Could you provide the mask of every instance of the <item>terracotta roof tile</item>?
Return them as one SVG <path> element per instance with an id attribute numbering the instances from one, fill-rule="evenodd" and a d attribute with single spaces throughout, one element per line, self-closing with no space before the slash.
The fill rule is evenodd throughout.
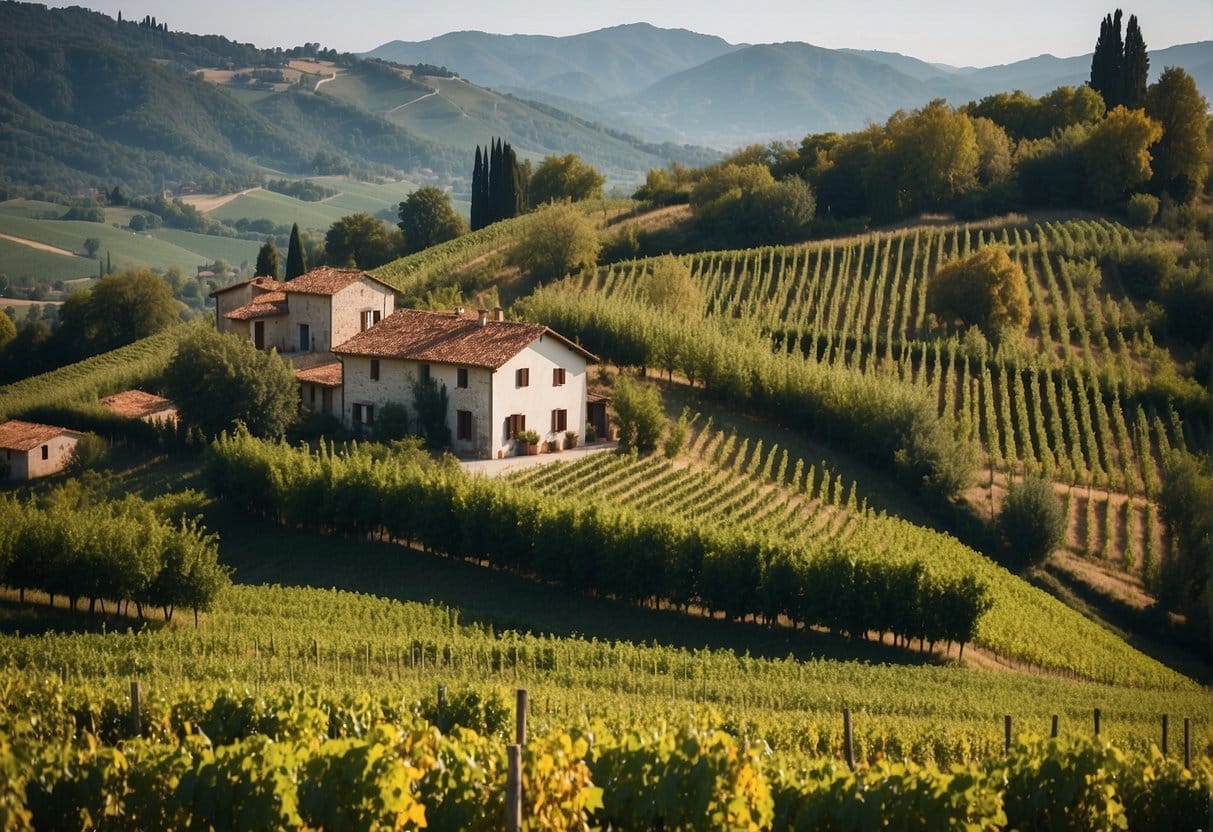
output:
<path id="1" fill-rule="evenodd" d="M 341 386 L 343 382 L 343 365 L 339 362 L 331 362 L 304 369 L 295 371 L 295 377 L 299 382 L 314 384 L 319 386 L 336 388 Z"/>
<path id="2" fill-rule="evenodd" d="M 250 303 L 232 310 L 223 316 L 232 320 L 247 320 L 288 314 L 286 293 L 275 291 L 269 291 L 256 296 Z"/>
<path id="3" fill-rule="evenodd" d="M 101 400 L 112 412 L 121 417 L 139 419 L 174 408 L 173 404 L 169 399 L 139 390 L 128 390 L 106 397 Z"/>
<path id="4" fill-rule="evenodd" d="M 31 450 L 65 433 L 77 434 L 64 428 L 35 423 L 12 420 L 0 424 L 0 448 L 24 452 Z"/>
<path id="5" fill-rule="evenodd" d="M 338 354 L 393 358 L 497 369 L 533 342 L 546 335 L 556 338 L 574 351 L 593 361 L 597 360 L 594 355 L 542 325 L 519 322 L 490 320 L 481 325 L 478 319 L 457 316 L 452 313 L 438 313 L 401 309 L 332 350 Z"/>
<path id="6" fill-rule="evenodd" d="M 230 291 L 247 286 L 251 284 L 255 289 L 259 289 L 271 291 L 280 290 L 284 284 L 271 277 L 265 276 L 261 276 L 247 280 L 239 281 L 218 289 L 210 293 L 209 297 L 215 297 Z"/>
<path id="7" fill-rule="evenodd" d="M 337 269 L 329 267 L 318 267 L 279 286 L 289 293 L 298 293 L 322 295 L 334 295 L 354 283 L 366 278 L 390 288 L 387 284 L 372 275 L 356 269 Z"/>

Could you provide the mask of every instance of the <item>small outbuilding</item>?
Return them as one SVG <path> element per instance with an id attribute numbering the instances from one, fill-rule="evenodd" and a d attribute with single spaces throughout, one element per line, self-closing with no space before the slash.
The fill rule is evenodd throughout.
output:
<path id="1" fill-rule="evenodd" d="M 164 423 L 175 424 L 177 420 L 177 410 L 172 401 L 163 397 L 138 390 L 128 390 L 101 399 L 102 403 L 113 413 L 122 418 L 135 419 L 154 424 Z"/>
<path id="2" fill-rule="evenodd" d="M 0 424 L 0 449 L 11 480 L 27 480 L 58 473 L 67 465 L 76 444 L 85 434 L 59 427 L 15 420 L 11 420 Z"/>

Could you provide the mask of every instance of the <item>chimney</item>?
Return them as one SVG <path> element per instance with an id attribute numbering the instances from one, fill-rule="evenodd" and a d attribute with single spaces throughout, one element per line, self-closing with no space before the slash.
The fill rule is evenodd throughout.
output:
<path id="1" fill-rule="evenodd" d="M 487 324 L 489 312 L 483 308 L 478 311 L 479 321 L 479 325 L 483 327 Z"/>
<path id="2" fill-rule="evenodd" d="M 493 309 L 493 320 L 497 322 L 504 322 L 504 311 L 502 307 L 498 306 Z"/>

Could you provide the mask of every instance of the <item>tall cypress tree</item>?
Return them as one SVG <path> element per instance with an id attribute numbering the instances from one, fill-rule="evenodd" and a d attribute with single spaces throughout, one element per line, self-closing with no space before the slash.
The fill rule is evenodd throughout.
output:
<path id="1" fill-rule="evenodd" d="M 1140 109 L 1145 107 L 1149 61 L 1144 40 L 1135 15 L 1131 15 L 1126 28 L 1120 78 L 1121 83 L 1120 102 L 1130 109 Z"/>
<path id="2" fill-rule="evenodd" d="M 1092 59 L 1090 86 L 1101 94 L 1109 110 L 1121 103 L 1121 66 L 1124 49 L 1121 33 L 1122 10 L 1117 9 L 1114 14 L 1106 15 L 1102 23 Z"/>
<path id="3" fill-rule="evenodd" d="M 510 144 L 504 143 L 502 154 L 502 162 L 503 166 L 502 181 L 503 192 L 501 198 L 502 219 L 512 218 L 518 215 L 519 170 L 516 156 Z"/>
<path id="4" fill-rule="evenodd" d="M 482 181 L 484 177 L 480 147 L 476 145 L 474 165 L 472 176 L 470 222 L 471 230 L 477 230 L 485 226 L 484 215 L 484 205 L 482 191 Z"/>
<path id="5" fill-rule="evenodd" d="M 307 271 L 306 255 L 301 242 L 300 235 L 297 223 L 294 223 L 290 234 L 284 278 L 289 281 L 303 274 Z"/>

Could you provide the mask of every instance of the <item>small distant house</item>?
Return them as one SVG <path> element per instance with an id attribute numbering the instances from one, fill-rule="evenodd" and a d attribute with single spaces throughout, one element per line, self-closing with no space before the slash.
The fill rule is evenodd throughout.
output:
<path id="1" fill-rule="evenodd" d="M 543 325 L 505 321 L 500 310 L 467 318 L 458 311 L 440 313 L 401 309 L 333 349 L 342 362 L 342 421 L 354 428 L 370 428 L 386 402 L 402 403 L 414 414 L 412 387 L 419 381 L 432 380 L 446 387 L 448 399 L 446 420 L 455 453 L 494 458 L 518 451 L 516 437 L 525 430 L 535 430 L 544 441 L 562 444 L 567 430 L 581 436 L 587 419 L 587 364 L 598 361 L 595 355 Z"/>
<path id="2" fill-rule="evenodd" d="M 0 446 L 7 466 L 9 480 L 28 480 L 57 473 L 65 467 L 77 442 L 82 438 L 83 434 L 60 427 L 21 421 L 12 420 L 0 424 Z"/>
<path id="3" fill-rule="evenodd" d="M 170 399 L 138 390 L 127 390 L 101 399 L 102 403 L 112 412 L 119 417 L 138 420 L 154 424 L 162 423 L 175 424 L 177 420 L 177 409 Z"/>
<path id="4" fill-rule="evenodd" d="M 280 353 L 326 352 L 394 312 L 395 292 L 393 287 L 362 271 L 319 267 L 286 283 L 262 276 L 211 292 L 216 301 L 217 328 L 221 332 L 233 332 L 249 338 L 258 349 L 276 348 Z"/>

